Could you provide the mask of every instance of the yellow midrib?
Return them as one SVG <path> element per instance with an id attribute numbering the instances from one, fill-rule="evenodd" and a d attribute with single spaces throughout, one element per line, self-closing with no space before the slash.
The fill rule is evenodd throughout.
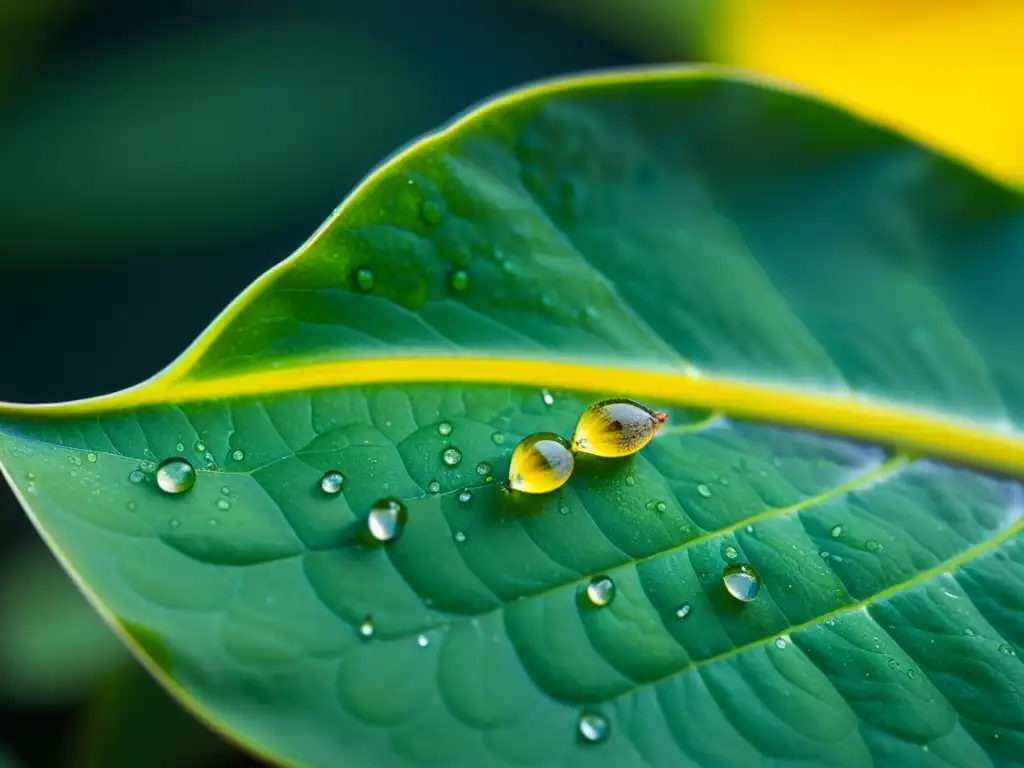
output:
<path id="1" fill-rule="evenodd" d="M 823 432 L 890 447 L 908 453 L 1024 477 L 1024 435 L 879 400 L 870 400 L 845 391 L 815 391 L 753 381 L 710 376 L 691 370 L 645 370 L 586 363 L 467 357 L 411 357 L 312 363 L 203 380 L 157 378 L 141 386 L 101 398 L 42 406 L 0 404 L 0 416 L 84 416 L 160 405 L 232 398 L 266 396 L 344 386 L 431 383 L 528 386 L 609 393 L 658 404 L 672 404 L 721 412 L 729 418 L 756 421 Z"/>

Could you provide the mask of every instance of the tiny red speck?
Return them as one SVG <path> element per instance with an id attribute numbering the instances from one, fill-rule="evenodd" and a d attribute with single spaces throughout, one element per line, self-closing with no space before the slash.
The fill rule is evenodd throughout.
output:
<path id="1" fill-rule="evenodd" d="M 664 424 L 668 418 L 668 414 L 663 412 L 654 412 L 655 419 L 660 423 Z"/>

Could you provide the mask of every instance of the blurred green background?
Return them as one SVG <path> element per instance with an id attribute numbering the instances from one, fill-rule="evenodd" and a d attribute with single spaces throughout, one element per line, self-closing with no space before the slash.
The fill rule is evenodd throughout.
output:
<path id="1" fill-rule="evenodd" d="M 400 147 L 494 93 L 546 76 L 644 61 L 635 36 L 605 37 L 589 16 L 578 17 L 566 3 L 522 0 L 375 0 L 371 3 L 335 0 L 4 0 L 0 5 L 0 323 L 4 331 L 0 401 L 47 402 L 101 394 L 136 383 L 168 364 L 245 285 L 301 244 L 366 173 Z M 0 491 L 0 766 L 240 766 L 256 764 L 191 721 L 142 673 L 61 572 L 4 486 Z M 665 48 L 654 42 L 647 53 L 656 59 Z"/>

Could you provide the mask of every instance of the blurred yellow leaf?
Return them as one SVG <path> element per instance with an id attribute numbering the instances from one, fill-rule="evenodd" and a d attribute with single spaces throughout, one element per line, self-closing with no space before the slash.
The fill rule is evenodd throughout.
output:
<path id="1" fill-rule="evenodd" d="M 840 2 L 817 0 L 723 0 L 709 52 L 716 59 L 793 81 L 874 119 L 894 127 L 1013 183 L 1024 181 L 1024 146 L 1018 138 L 1024 128 L 1024 98 L 1021 91 L 1024 59 L 1017 50 L 1024 35 L 1024 3 L 1017 0 L 865 0 Z"/>

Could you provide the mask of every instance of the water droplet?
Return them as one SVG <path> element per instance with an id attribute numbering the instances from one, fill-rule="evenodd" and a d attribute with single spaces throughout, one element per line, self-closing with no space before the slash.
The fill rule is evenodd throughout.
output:
<path id="1" fill-rule="evenodd" d="M 322 477 L 320 483 L 320 487 L 323 492 L 330 495 L 334 495 L 341 491 L 345 480 L 344 476 L 340 471 L 332 470 L 325 473 Z"/>
<path id="2" fill-rule="evenodd" d="M 665 413 L 655 412 L 637 402 L 621 398 L 597 401 L 585 409 L 578 422 L 573 435 L 573 449 L 580 452 L 603 457 L 619 457 L 632 454 L 640 450 L 652 440 L 668 417 Z"/>
<path id="3" fill-rule="evenodd" d="M 1010 645 L 1006 644 L 999 645 L 999 651 L 1003 654 L 1007 656 L 1016 656 L 1016 652 Z"/>
<path id="4" fill-rule="evenodd" d="M 154 472 L 157 468 L 155 462 L 147 460 L 141 460 L 139 466 L 140 470 L 146 473 L 150 473 Z"/>
<path id="5" fill-rule="evenodd" d="M 773 465 L 777 468 L 781 467 L 783 463 L 782 459 L 779 457 L 773 457 L 772 462 Z"/>
<path id="6" fill-rule="evenodd" d="M 175 447 L 175 450 L 179 452 L 184 452 L 185 448 L 184 444 L 182 442 L 178 442 Z"/>
<path id="7" fill-rule="evenodd" d="M 440 491 L 440 483 L 436 480 L 431 480 L 428 484 L 427 488 L 429 493 L 435 494 Z"/>
<path id="8" fill-rule="evenodd" d="M 823 550 L 819 551 L 819 556 L 823 559 L 827 559 L 831 556 L 829 552 L 826 550 Z"/>
<path id="9" fill-rule="evenodd" d="M 442 451 L 442 460 L 444 464 L 450 467 L 458 466 L 462 459 L 462 453 L 456 446 L 450 446 Z"/>
<path id="10" fill-rule="evenodd" d="M 471 491 L 468 488 L 461 491 L 458 498 L 461 503 L 468 503 L 472 501 L 473 495 Z"/>
<path id="11" fill-rule="evenodd" d="M 779 636 L 774 643 L 775 647 L 781 650 L 786 648 L 787 643 L 785 639 Z"/>
<path id="12" fill-rule="evenodd" d="M 692 610 L 691 604 L 687 603 L 682 603 L 676 611 L 676 615 L 679 619 L 683 619 L 687 618 L 690 614 Z"/>
<path id="13" fill-rule="evenodd" d="M 838 525 L 833 526 L 830 533 L 833 538 L 838 538 L 842 534 L 843 530 L 843 525 Z"/>
<path id="14" fill-rule="evenodd" d="M 467 539 L 467 535 L 462 531 L 455 531 L 453 535 L 454 540 L 459 543 L 464 543 Z"/>
<path id="15" fill-rule="evenodd" d="M 204 442 L 198 440 L 195 444 L 195 448 L 196 452 L 201 453 L 205 452 L 208 449 Z"/>
<path id="16" fill-rule="evenodd" d="M 209 526 L 214 527 L 218 524 L 218 521 L 214 518 L 210 518 L 208 521 Z"/>
<path id="17" fill-rule="evenodd" d="M 369 638 L 373 636 L 375 632 L 375 628 L 373 620 L 371 616 L 367 616 L 358 626 L 358 633 L 364 638 Z"/>
<path id="18" fill-rule="evenodd" d="M 439 434 L 443 436 L 447 436 L 451 434 L 453 430 L 453 427 L 451 423 L 446 421 L 443 421 L 438 424 L 437 430 Z"/>
<path id="19" fill-rule="evenodd" d="M 712 496 L 712 492 L 710 488 L 705 484 L 697 484 L 697 491 L 701 496 L 705 498 L 709 498 Z"/>
<path id="20" fill-rule="evenodd" d="M 607 719 L 601 715 L 594 713 L 582 713 L 578 723 L 578 730 L 580 739 L 584 742 L 590 744 L 596 744 L 605 741 L 609 735 L 609 725 Z"/>
<path id="21" fill-rule="evenodd" d="M 245 455 L 243 451 L 239 449 L 235 449 L 231 454 L 231 458 L 235 461 L 241 462 L 240 461 L 244 460 Z"/>
<path id="22" fill-rule="evenodd" d="M 136 511 L 137 507 L 137 503 L 133 501 L 129 501 L 126 506 L 127 510 L 131 512 L 132 512 Z"/>
<path id="23" fill-rule="evenodd" d="M 723 486 L 727 486 L 731 483 L 729 477 L 725 475 L 721 475 L 718 479 L 719 484 Z"/>
<path id="24" fill-rule="evenodd" d="M 421 205 L 420 212 L 423 219 L 427 224 L 435 225 L 439 223 L 443 216 L 443 207 L 439 202 L 432 200 L 425 200 Z"/>
<path id="25" fill-rule="evenodd" d="M 357 287 L 363 292 L 369 292 L 374 288 L 375 280 L 373 273 L 369 268 L 358 268 L 355 275 Z"/>
<path id="26" fill-rule="evenodd" d="M 221 491 L 221 493 L 225 496 L 230 496 L 231 494 L 231 489 L 227 486 L 222 486 Z"/>
<path id="27" fill-rule="evenodd" d="M 96 463 L 98 459 L 97 454 L 93 452 L 89 452 L 86 457 L 88 462 L 92 463 Z"/>
<path id="28" fill-rule="evenodd" d="M 977 633 L 971 628 L 965 628 L 963 631 L 964 636 L 973 637 L 977 636 Z"/>
<path id="29" fill-rule="evenodd" d="M 894 670 L 899 670 L 900 665 L 899 661 L 891 658 L 888 662 L 889 667 Z"/>
<path id="30" fill-rule="evenodd" d="M 180 458 L 171 458 L 164 461 L 157 470 L 157 483 L 160 489 L 168 494 L 181 494 L 187 492 L 196 484 L 196 473 L 194 467 L 187 460 Z"/>
<path id="31" fill-rule="evenodd" d="M 569 507 L 565 505 L 561 505 L 558 510 L 560 514 L 564 515 L 568 515 L 571 511 Z"/>
<path id="32" fill-rule="evenodd" d="M 627 475 L 625 478 L 625 485 L 632 487 L 636 485 L 636 478 L 632 475 Z"/>
<path id="33" fill-rule="evenodd" d="M 481 462 L 477 465 L 476 470 L 477 474 L 483 476 L 490 474 L 491 470 L 491 466 L 485 462 Z"/>
<path id="34" fill-rule="evenodd" d="M 663 513 L 667 511 L 667 504 L 662 501 L 658 501 L 655 506 L 655 510 L 659 513 Z"/>
<path id="35" fill-rule="evenodd" d="M 172 518 L 169 522 L 169 524 L 171 528 L 175 528 L 179 527 L 180 523 L 178 519 Z"/>
<path id="36" fill-rule="evenodd" d="M 574 458 L 569 445 L 562 437 L 550 432 L 530 434 L 518 444 L 511 458 L 509 472 L 509 487 L 513 490 L 528 493 L 546 493 L 557 489 L 567 482 L 573 470 Z"/>
<path id="37" fill-rule="evenodd" d="M 506 441 L 506 436 L 502 433 L 496 432 L 491 435 L 492 440 L 496 445 L 503 445 Z"/>
<path id="38" fill-rule="evenodd" d="M 750 565 L 746 563 L 734 563 L 729 565 L 724 569 L 722 578 L 725 588 L 732 597 L 742 602 L 751 602 L 756 598 L 760 588 L 761 580 L 756 570 Z"/>
<path id="39" fill-rule="evenodd" d="M 222 511 L 228 511 L 231 507 L 231 503 L 227 499 L 221 498 L 216 503 L 217 508 Z"/>
<path id="40" fill-rule="evenodd" d="M 867 540 L 865 543 L 865 548 L 869 551 L 877 551 L 881 548 L 878 542 L 873 540 Z"/>
<path id="41" fill-rule="evenodd" d="M 131 483 L 138 484 L 144 482 L 145 476 L 143 472 L 139 470 L 133 470 L 129 475 L 129 479 Z"/>
<path id="42" fill-rule="evenodd" d="M 913 669 L 908 669 L 907 672 L 907 677 L 910 679 L 915 679 L 917 674 L 915 670 Z"/>
<path id="43" fill-rule="evenodd" d="M 81 459 L 77 454 L 72 454 L 68 456 L 68 463 L 78 467 L 82 464 Z"/>
<path id="44" fill-rule="evenodd" d="M 427 647 L 429 643 L 429 640 L 425 634 L 419 634 L 416 640 L 419 647 Z"/>
<path id="45" fill-rule="evenodd" d="M 470 281 L 468 272 L 464 269 L 459 268 L 454 270 L 451 274 L 450 279 L 451 289 L 457 292 L 462 292 L 468 289 Z"/>
<path id="46" fill-rule="evenodd" d="M 754 533 L 754 529 L 753 525 L 749 524 L 747 525 L 746 525 L 744 531 L 748 534 L 752 534 Z"/>
<path id="47" fill-rule="evenodd" d="M 729 560 L 735 560 L 738 556 L 738 552 L 732 545 L 728 545 L 723 548 L 722 552 L 724 559 Z"/>
<path id="48" fill-rule="evenodd" d="M 608 576 L 599 576 L 591 579 L 586 588 L 586 595 L 589 602 L 595 606 L 601 607 L 606 606 L 611 603 L 615 595 L 616 589 L 613 581 Z"/>
<path id="49" fill-rule="evenodd" d="M 400 535 L 406 524 L 408 515 L 406 507 L 399 500 L 392 498 L 378 500 L 371 508 L 367 520 L 368 531 L 375 540 L 384 543 L 394 541 Z"/>
<path id="50" fill-rule="evenodd" d="M 541 389 L 541 397 L 542 401 L 545 405 L 550 406 L 554 404 L 554 397 L 550 391 L 546 389 Z"/>

